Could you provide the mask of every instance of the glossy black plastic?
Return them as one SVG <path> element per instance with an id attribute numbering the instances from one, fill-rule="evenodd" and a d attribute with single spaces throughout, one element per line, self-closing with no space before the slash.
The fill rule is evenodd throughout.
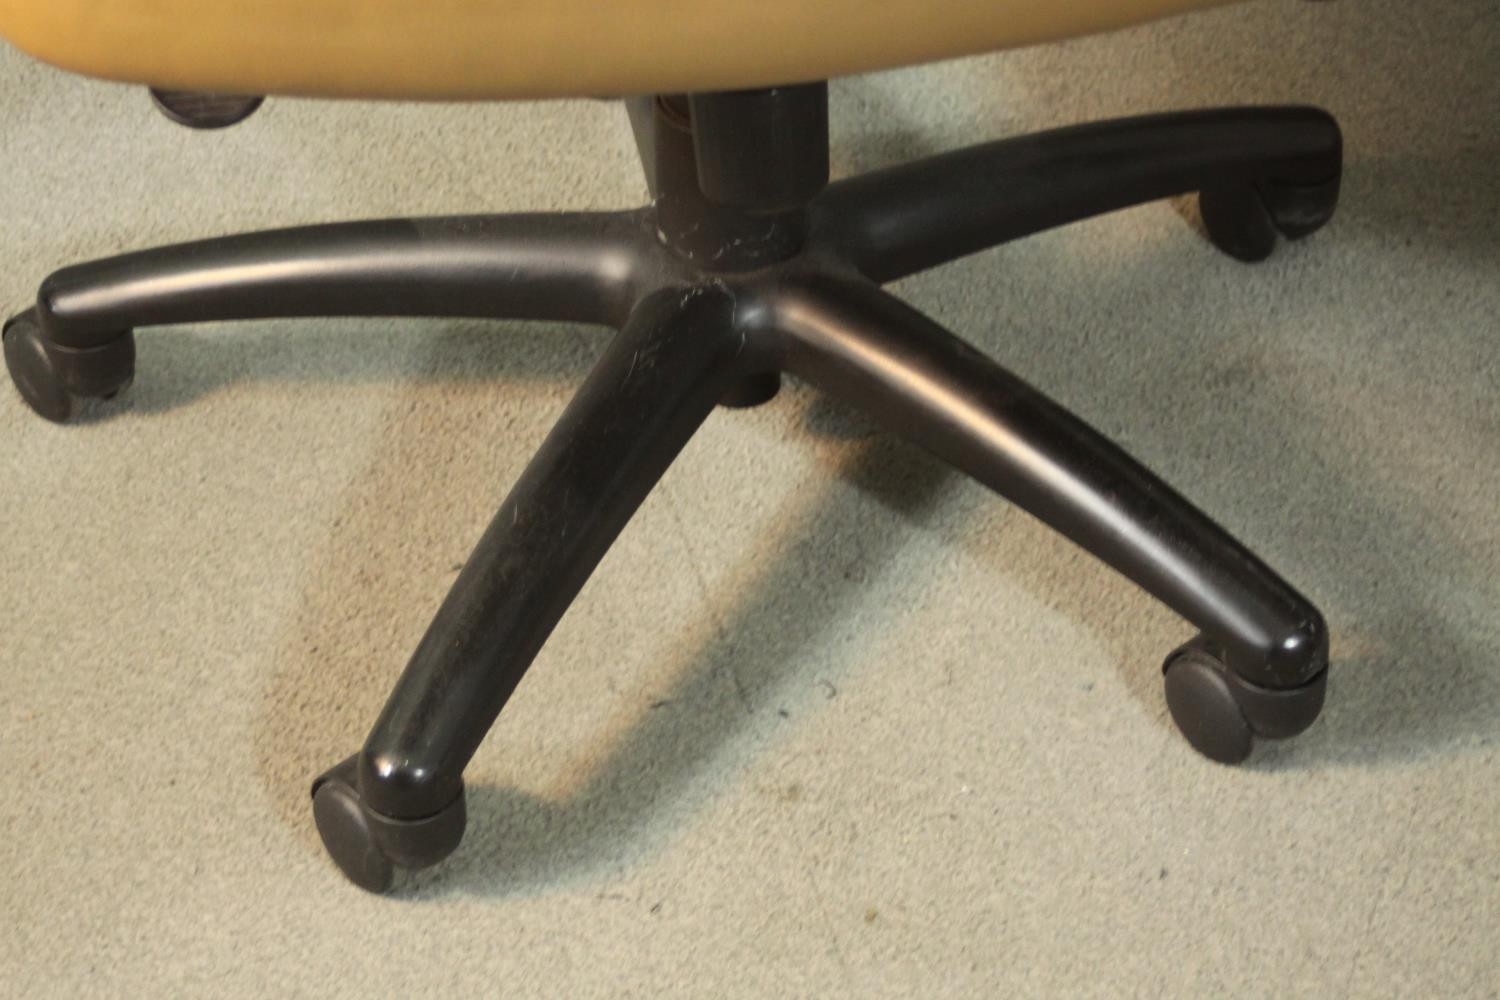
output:
<path id="1" fill-rule="evenodd" d="M 498 512 L 462 570 L 373 729 L 360 760 L 359 788 L 371 808 L 395 817 L 428 815 L 440 809 L 456 794 L 462 769 L 558 620 L 641 501 L 750 360 L 744 339 L 734 331 L 735 298 L 727 289 L 701 286 L 663 289 L 646 298 L 603 355 Z"/>
<path id="2" fill-rule="evenodd" d="M 304 227 L 214 239 L 139 252 L 63 269 L 46 278 L 38 294 L 36 316 L 49 343 L 75 348 L 99 347 L 134 327 L 238 319 L 320 316 L 460 316 L 505 319 L 560 320 L 620 326 L 643 291 L 664 278 L 651 268 L 659 259 L 652 221 L 646 212 L 623 212 L 403 219 Z"/>
<path id="3" fill-rule="evenodd" d="M 1339 128 L 1327 113 L 1314 108 L 1280 107 L 1181 112 L 1070 127 L 984 144 L 845 180 L 832 185 L 816 206 L 819 236 L 834 244 L 867 277 L 883 283 L 1019 237 L 1147 201 L 1230 185 L 1295 185 L 1317 192 L 1282 235 L 1295 239 L 1329 220 L 1337 199 L 1342 147 Z"/>
<path id="4" fill-rule="evenodd" d="M 1221 644 L 1233 669 L 1258 683 L 1274 686 L 1301 684 L 1326 664 L 1326 634 L 1321 617 L 1307 601 L 1199 510 L 1085 423 L 934 322 L 863 279 L 812 272 L 790 278 L 777 290 L 774 315 L 783 334 L 786 368 L 846 399 L 1041 519 L 1137 583 Z"/>
<path id="5" fill-rule="evenodd" d="M 1263 258 L 1278 239 L 1304 236 L 1329 220 L 1338 195 L 1340 133 L 1330 116 L 1309 108 L 1272 108 L 1183 113 L 1088 125 L 984 145 L 826 185 L 826 91 L 818 84 L 735 94 L 642 98 L 629 103 L 653 201 L 642 211 L 378 221 L 260 233 L 133 254 L 59 271 L 43 284 L 36 307 L 7 328 L 6 359 L 27 400 L 47 417 L 67 419 L 56 397 L 129 381 L 123 346 L 137 327 L 223 319 L 336 315 L 425 315 L 564 320 L 617 327 L 615 336 L 477 544 L 358 754 L 320 779 L 314 791 L 316 818 L 330 851 L 352 880 L 377 892 L 389 885 L 393 866 L 420 867 L 448 854 L 462 832 L 463 770 L 553 628 L 644 497 L 717 404 L 751 405 L 773 396 L 785 371 L 857 406 L 1065 534 L 1184 616 L 1202 635 L 1168 659 L 1165 684 L 1173 716 L 1198 749 L 1217 760 L 1241 760 L 1256 738 L 1300 733 L 1321 709 L 1329 648 L 1325 624 L 1315 606 L 1189 502 L 1071 413 L 878 285 L 1025 234 L 1167 195 L 1200 190 L 1209 238 L 1242 260 Z M 767 153 L 767 135 L 787 146 Z"/>

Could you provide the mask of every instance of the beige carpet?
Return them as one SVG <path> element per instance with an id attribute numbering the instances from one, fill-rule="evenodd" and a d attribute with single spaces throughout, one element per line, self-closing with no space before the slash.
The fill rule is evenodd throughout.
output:
<path id="1" fill-rule="evenodd" d="M 1321 602 L 1334 631 L 1335 670 L 1326 714 L 1306 736 L 1229 770 L 1194 756 L 1165 716 L 1157 664 L 1190 629 L 1025 515 L 798 385 L 767 408 L 715 416 L 655 492 L 569 614 L 470 769 L 471 833 L 452 861 L 384 900 L 348 887 L 321 854 L 305 796 L 310 777 L 357 746 L 466 552 L 604 342 L 593 329 L 440 321 L 274 322 L 143 331 L 136 386 L 104 419 L 59 429 L 32 417 L 7 386 L 0 393 L 0 987 L 5 996 L 1106 997 L 1496 997 L 1500 984 L 1500 9 L 1490 0 L 1303 4 L 1276 0 L 1053 47 L 836 82 L 831 93 L 840 174 L 994 136 L 1112 115 L 1222 103 L 1309 101 L 1341 115 L 1349 148 L 1344 203 L 1329 229 L 1252 269 L 1215 254 L 1195 230 L 1190 203 L 1158 203 L 1049 233 L 908 281 L 898 290 L 1117 437 Z M 195 135 L 156 116 L 142 91 L 73 79 L 3 50 L 0 70 L 0 302 L 23 307 L 43 274 L 63 263 L 166 241 L 339 217 L 631 205 L 643 195 L 623 110 L 601 102 L 430 108 L 274 100 L 241 128 Z"/>

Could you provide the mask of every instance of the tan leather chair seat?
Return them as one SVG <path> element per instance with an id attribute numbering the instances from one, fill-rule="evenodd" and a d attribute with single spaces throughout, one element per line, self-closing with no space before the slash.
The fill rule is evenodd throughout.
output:
<path id="1" fill-rule="evenodd" d="M 747 87 L 816 79 L 998 49 L 1112 28 L 1226 0 L 252 0 L 0 0 L 0 34 L 36 57 L 83 74 L 163 87 L 226 92 L 431 99 L 484 99 L 556 96 L 599 96 Z"/>

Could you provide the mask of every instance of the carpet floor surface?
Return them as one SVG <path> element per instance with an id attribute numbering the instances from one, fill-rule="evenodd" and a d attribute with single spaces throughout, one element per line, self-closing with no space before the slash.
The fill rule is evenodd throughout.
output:
<path id="1" fill-rule="evenodd" d="M 310 778 L 357 747 L 460 564 L 605 341 L 595 328 L 439 320 L 273 321 L 143 330 L 135 386 L 80 426 L 52 427 L 0 390 L 0 996 L 1009 997 L 1496 997 L 1500 992 L 1500 10 L 1491 0 L 1274 2 L 1226 8 L 1091 39 L 833 82 L 834 173 L 844 175 L 984 139 L 1110 116 L 1220 104 L 1313 102 L 1340 116 L 1348 155 L 1340 213 L 1326 230 L 1248 268 L 1208 247 L 1189 199 L 1155 203 L 1042 234 L 902 282 L 894 289 L 1104 430 L 1211 513 L 1321 605 L 1331 625 L 1334 664 L 1326 713 L 1310 732 L 1231 770 L 1191 753 L 1165 713 L 1158 663 L 1191 629 L 1035 520 L 799 383 L 762 409 L 717 413 L 676 462 L 569 612 L 469 769 L 470 833 L 455 857 L 379 899 L 348 886 L 322 855 L 306 798 Z M 631 207 L 645 194 L 623 109 L 604 101 L 430 106 L 273 100 L 241 127 L 203 135 L 169 124 L 140 90 L 71 77 L 0 49 L 0 302 L 19 310 L 56 266 L 154 244 L 281 225 L 398 215 Z"/>

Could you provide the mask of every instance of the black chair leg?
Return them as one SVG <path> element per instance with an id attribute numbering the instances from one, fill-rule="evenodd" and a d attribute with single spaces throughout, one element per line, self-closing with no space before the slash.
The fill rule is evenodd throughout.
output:
<path id="1" fill-rule="evenodd" d="M 6 363 L 21 394 L 38 414 L 57 422 L 67 421 L 84 399 L 109 397 L 129 385 L 134 373 L 134 328 L 156 325 L 264 318 L 340 316 L 442 316 L 573 321 L 619 326 L 636 300 L 671 269 L 642 212 L 397 219 L 277 230 L 163 247 L 69 267 L 50 276 L 41 286 L 36 307 L 9 320 L 4 329 Z"/>
<path id="2" fill-rule="evenodd" d="M 800 277 L 777 290 L 774 311 L 788 370 L 853 403 L 1036 516 L 1112 566 L 1202 630 L 1201 639 L 1167 660 L 1169 704 L 1185 733 L 1204 754 L 1223 761 L 1243 760 L 1256 736 L 1291 736 L 1313 721 L 1322 702 L 1328 636 L 1318 609 L 1215 523 L 1092 428 L 954 335 L 870 283 L 825 274 Z"/>
<path id="3" fill-rule="evenodd" d="M 843 180 L 826 189 L 814 207 L 815 230 L 869 279 L 882 283 L 1045 229 L 1173 195 L 1201 191 L 1203 216 L 1211 237 L 1222 250 L 1243 260 L 1260 260 L 1272 251 L 1277 234 L 1296 239 L 1317 229 L 1333 215 L 1339 189 L 1342 143 L 1337 122 L 1323 110 L 1300 107 L 1262 107 L 1181 112 L 1093 123 L 982 144 Z"/>
<path id="4" fill-rule="evenodd" d="M 462 771 L 550 633 L 623 526 L 703 420 L 753 361 L 734 325 L 734 299 L 722 289 L 662 290 L 644 301 L 607 349 L 483 535 L 391 695 L 356 761 L 346 762 L 314 784 L 315 816 L 330 852 L 352 880 L 377 892 L 390 882 L 392 864 L 413 868 L 433 864 L 455 847 L 462 832 Z"/>

